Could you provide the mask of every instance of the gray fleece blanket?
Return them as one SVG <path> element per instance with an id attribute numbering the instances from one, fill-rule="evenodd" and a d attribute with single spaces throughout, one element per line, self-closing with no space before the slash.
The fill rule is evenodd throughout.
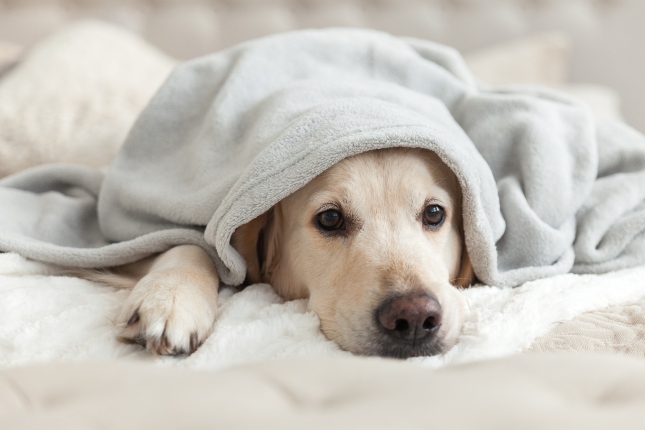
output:
<path id="1" fill-rule="evenodd" d="M 66 266 L 99 267 L 124 264 L 178 244 L 198 244 L 210 253 L 225 284 L 240 284 L 245 278 L 245 262 L 229 243 L 234 229 L 256 217 L 341 159 L 366 151 L 389 147 L 419 147 L 435 151 L 457 175 L 464 194 L 464 226 L 466 243 L 476 275 L 483 283 L 506 286 L 569 271 L 584 273 L 604 272 L 645 262 L 645 137 L 621 123 L 595 123 L 588 109 L 560 94 L 536 88 L 481 89 L 455 50 L 427 41 L 399 38 L 368 30 L 331 29 L 288 33 L 265 38 L 180 64 L 135 123 L 123 148 L 107 174 L 75 165 L 45 165 L 0 180 L 0 250 L 13 251 L 34 259 Z"/>

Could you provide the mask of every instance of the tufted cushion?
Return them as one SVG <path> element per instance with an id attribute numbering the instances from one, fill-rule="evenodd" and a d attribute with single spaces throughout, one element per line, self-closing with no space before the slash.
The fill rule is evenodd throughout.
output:
<path id="1" fill-rule="evenodd" d="M 615 88 L 622 98 L 627 122 L 641 130 L 645 130 L 645 82 L 642 78 L 645 66 L 645 52 L 640 44 L 644 36 L 645 2 L 638 0 L 394 0 L 62 0 L 37 0 L 15 1 L 0 1 L 0 39 L 28 46 L 68 21 L 84 17 L 98 18 L 118 24 L 142 34 L 150 41 L 171 55 L 181 59 L 188 58 L 223 48 L 244 40 L 276 32 L 308 27 L 343 26 L 371 27 L 402 35 L 427 38 L 452 45 L 465 52 L 498 42 L 545 31 L 566 31 L 572 39 L 572 58 L 571 81 L 576 82 L 591 82 Z"/>
<path id="2" fill-rule="evenodd" d="M 453 429 L 642 429 L 645 418 L 645 363 L 639 359 L 606 355 L 578 354 L 522 356 L 450 367 L 434 371 L 398 361 L 352 357 L 341 359 L 296 359 L 250 364 L 215 372 L 198 371 L 128 363 L 113 364 L 101 363 L 42 365 L 0 371 L 0 428 L 7 429 L 225 429 Z"/>

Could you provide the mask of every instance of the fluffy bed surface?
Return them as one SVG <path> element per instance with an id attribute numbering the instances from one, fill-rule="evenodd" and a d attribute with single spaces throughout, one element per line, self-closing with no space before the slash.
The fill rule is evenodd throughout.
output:
<path id="1" fill-rule="evenodd" d="M 0 254 L 0 365 L 5 367 L 52 361 L 119 360 L 156 361 L 163 364 L 192 368 L 215 369 L 248 362 L 287 357 L 345 356 L 349 355 L 323 336 L 316 315 L 306 311 L 305 300 L 285 302 L 266 284 L 253 285 L 234 295 L 231 289 L 222 291 L 218 319 L 213 333 L 199 350 L 189 357 L 155 358 L 138 346 L 120 344 L 116 339 L 118 331 L 113 322 L 128 291 L 117 291 L 76 278 L 49 276 L 52 270 L 49 266 L 25 260 L 15 254 Z M 582 275 L 568 274 L 528 283 L 518 288 L 478 287 L 462 291 L 470 309 L 459 343 L 447 355 L 409 359 L 430 367 L 511 355 L 527 350 L 537 338 L 546 334 L 560 322 L 569 320 L 585 312 L 597 310 L 621 303 L 635 302 L 645 296 L 645 265 L 604 275 Z M 644 346 L 633 344 L 635 354 Z M 618 325 L 615 329 L 625 331 L 628 327 Z"/>
<path id="2" fill-rule="evenodd" d="M 545 336 L 539 339 L 531 346 L 530 351 L 535 352 L 566 352 L 577 351 L 600 352 L 611 352 L 631 355 L 645 358 L 645 298 L 626 304 L 611 306 L 607 308 L 583 314 L 565 323 L 559 324 Z"/>

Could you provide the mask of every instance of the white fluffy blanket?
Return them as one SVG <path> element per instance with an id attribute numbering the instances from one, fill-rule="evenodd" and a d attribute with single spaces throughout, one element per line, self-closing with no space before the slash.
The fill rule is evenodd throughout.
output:
<path id="1" fill-rule="evenodd" d="M 336 355 L 348 354 L 326 339 L 318 329 L 318 320 L 315 314 L 307 312 L 305 300 L 283 302 L 268 285 L 255 285 L 235 294 L 231 289 L 221 292 L 219 316 L 213 333 L 199 350 L 191 356 L 155 358 L 138 346 L 120 344 L 116 340 L 117 330 L 113 323 L 128 291 L 117 291 L 76 278 L 48 276 L 53 271 L 49 266 L 25 260 L 14 253 L 0 254 L 0 366 L 12 366 L 56 360 L 156 360 L 161 363 L 188 367 L 212 369 L 248 362 L 282 357 Z M 471 310 L 458 344 L 444 356 L 409 359 L 432 367 L 510 355 L 524 351 L 540 336 L 546 334 L 556 323 L 568 320 L 582 313 L 645 297 L 645 265 L 603 275 L 562 275 L 529 283 L 517 288 L 477 287 L 462 291 Z"/>

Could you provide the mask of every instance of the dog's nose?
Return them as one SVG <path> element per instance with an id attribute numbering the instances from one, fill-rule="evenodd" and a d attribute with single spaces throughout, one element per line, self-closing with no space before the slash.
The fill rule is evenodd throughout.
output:
<path id="1" fill-rule="evenodd" d="M 441 324 L 442 315 L 441 306 L 435 297 L 424 292 L 413 292 L 392 297 L 384 301 L 379 308 L 377 316 L 379 323 L 389 336 L 411 342 L 423 340 L 429 340 L 435 336 Z"/>

